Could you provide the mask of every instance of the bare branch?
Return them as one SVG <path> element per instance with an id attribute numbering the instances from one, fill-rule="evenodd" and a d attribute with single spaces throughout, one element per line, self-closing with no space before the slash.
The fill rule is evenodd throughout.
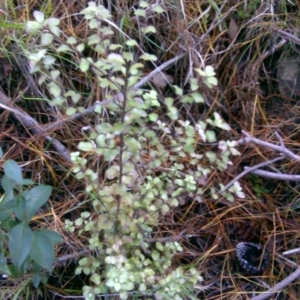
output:
<path id="1" fill-rule="evenodd" d="M 249 167 L 244 167 L 245 170 L 250 170 L 250 173 L 262 177 L 266 178 L 279 180 L 284 181 L 300 181 L 300 175 L 293 175 L 278 173 L 271 172 L 263 170 L 255 170 L 251 171 Z"/>
<path id="2" fill-rule="evenodd" d="M 42 127 L 37 121 L 24 111 L 19 108 L 11 103 L 11 99 L 4 94 L 4 93 L 0 91 L 0 107 L 8 111 L 12 112 L 15 116 L 27 129 L 32 130 L 33 133 L 42 135 L 45 139 L 49 141 L 54 149 L 56 150 L 58 154 L 68 162 L 71 162 L 70 155 L 68 149 L 58 140 L 47 135 Z"/>
<path id="3" fill-rule="evenodd" d="M 250 299 L 253 300 L 262 300 L 267 299 L 275 293 L 279 292 L 280 291 L 292 282 L 298 278 L 299 278 L 300 274 L 300 267 L 298 267 L 295 272 L 294 272 L 290 275 L 281 281 L 265 292 L 259 295 L 252 298 Z"/>
<path id="4" fill-rule="evenodd" d="M 228 183 L 224 188 L 219 191 L 219 194 L 223 193 L 225 191 L 232 186 L 235 182 L 239 180 L 247 174 L 249 173 L 253 173 L 256 170 L 260 168 L 271 164 L 277 161 L 284 159 L 284 156 L 280 157 L 278 157 L 272 160 L 260 163 L 252 167 L 246 167 L 244 168 L 245 170 Z"/>
<path id="5" fill-rule="evenodd" d="M 268 148 L 284 154 L 288 157 L 295 160 L 300 161 L 300 156 L 299 156 L 295 154 L 291 151 L 286 148 L 284 144 L 280 146 L 267 142 L 260 140 L 249 135 L 247 132 L 243 131 L 242 131 L 245 136 L 245 137 L 237 141 L 240 145 L 244 145 L 249 143 L 253 143 L 260 146 L 266 147 Z"/>

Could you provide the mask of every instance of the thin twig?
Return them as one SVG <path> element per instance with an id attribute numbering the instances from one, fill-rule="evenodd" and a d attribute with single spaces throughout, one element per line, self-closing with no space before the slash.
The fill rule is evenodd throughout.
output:
<path id="1" fill-rule="evenodd" d="M 289 255 L 293 254 L 300 253 L 300 248 L 296 248 L 296 249 L 289 250 L 282 253 L 282 255 L 286 256 Z"/>
<path id="2" fill-rule="evenodd" d="M 251 300 L 262 300 L 267 299 L 275 293 L 279 292 L 280 291 L 287 286 L 292 282 L 298 278 L 299 278 L 300 274 L 300 267 L 298 267 L 295 272 L 294 272 L 290 275 L 281 281 L 265 292 L 264 292 L 258 296 L 251 298 Z"/>
<path id="3" fill-rule="evenodd" d="M 275 27 L 271 27 L 271 29 L 272 29 L 276 32 L 281 36 L 285 38 L 287 38 L 291 41 L 292 41 L 296 44 L 300 45 L 300 39 L 296 36 L 290 33 L 283 30 L 279 29 Z"/>
<path id="4" fill-rule="evenodd" d="M 254 166 L 250 167 L 246 167 L 244 168 L 245 170 L 233 179 L 222 189 L 217 193 L 221 194 L 222 193 L 232 186 L 235 182 L 239 180 L 247 174 L 249 173 L 253 173 L 256 170 L 260 168 L 271 164 L 277 161 L 284 159 L 284 156 L 280 157 L 278 157 L 272 160 L 260 163 Z"/>
<path id="5" fill-rule="evenodd" d="M 272 179 L 284 181 L 300 181 L 300 175 L 294 175 L 278 173 L 271 172 L 263 170 L 257 170 L 251 171 L 250 169 L 252 168 L 246 167 L 244 169 L 249 171 L 250 170 L 250 173 L 256 175 L 260 176 L 260 177 Z"/>
<path id="6" fill-rule="evenodd" d="M 260 140 L 249 135 L 247 132 L 243 131 L 242 131 L 245 136 L 245 137 L 236 142 L 238 142 L 238 144 L 242 145 L 250 143 L 253 143 L 257 145 L 269 148 L 278 152 L 281 153 L 285 154 L 288 157 L 293 159 L 297 161 L 300 161 L 300 156 L 299 156 L 295 154 L 291 151 L 287 149 L 284 145 L 284 144 L 280 146 L 267 142 Z"/>
<path id="7" fill-rule="evenodd" d="M 182 58 L 187 54 L 185 53 L 183 53 L 173 58 L 156 68 L 146 76 L 142 79 L 136 84 L 135 83 L 134 88 L 135 90 L 139 88 L 144 85 L 151 80 L 152 77 L 161 72 L 168 67 L 176 62 Z"/>
<path id="8" fill-rule="evenodd" d="M 60 141 L 56 139 L 51 137 L 45 133 L 42 127 L 37 121 L 24 111 L 19 108 L 18 106 L 14 105 L 12 105 L 11 100 L 10 98 L 6 96 L 3 92 L 0 91 L 0 107 L 8 111 L 12 112 L 19 121 L 23 124 L 26 129 L 32 130 L 33 133 L 42 135 L 44 138 L 50 142 L 52 146 L 63 159 L 70 163 L 71 163 L 70 155 L 68 150 Z"/>

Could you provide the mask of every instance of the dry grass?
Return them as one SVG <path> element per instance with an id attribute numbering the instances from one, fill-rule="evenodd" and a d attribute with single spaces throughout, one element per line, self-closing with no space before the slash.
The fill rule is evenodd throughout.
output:
<path id="1" fill-rule="evenodd" d="M 164 72 L 174 77 L 175 83 L 183 88 L 192 69 L 204 64 L 216 66 L 219 82 L 219 87 L 211 91 L 201 86 L 201 91 L 210 105 L 208 111 L 200 106 L 179 106 L 181 120 L 198 120 L 216 109 L 232 127 L 230 139 L 239 139 L 243 129 L 259 139 L 276 143 L 275 130 L 279 133 L 287 147 L 297 153 L 299 146 L 299 109 L 294 100 L 279 95 L 276 83 L 276 65 L 281 55 L 293 50 L 295 43 L 287 40 L 280 48 L 281 37 L 271 29 L 275 27 L 295 34 L 299 8 L 290 1 L 281 1 L 273 7 L 271 1 L 212 1 L 210 11 L 206 12 L 210 5 L 208 1 L 164 1 L 165 13 L 158 18 L 149 18 L 144 21 L 149 25 L 154 24 L 159 34 L 146 38 L 141 35 L 131 9 L 136 3 L 128 0 L 121 5 L 110 4 L 116 24 L 127 34 L 137 40 L 144 51 L 156 54 L 158 58 L 157 66 L 178 54 L 186 53 L 185 57 Z M 214 300 L 250 299 L 256 292 L 262 292 L 286 277 L 300 264 L 299 254 L 285 258 L 281 256 L 282 252 L 299 247 L 300 209 L 298 186 L 294 183 L 262 179 L 254 176 L 246 176 L 240 181 L 248 197 L 243 200 L 237 199 L 234 203 L 226 205 L 207 198 L 201 204 L 186 196 L 179 207 L 173 209 L 172 213 L 162 219 L 154 238 L 169 236 L 178 237 L 185 251 L 174 258 L 174 264 L 192 264 L 198 268 L 205 281 L 199 287 L 199 299 Z M 23 126 L 3 108 L 0 112 L 0 144 L 7 158 L 14 159 L 24 165 L 24 174 L 35 181 L 53 185 L 54 191 L 48 208 L 33 220 L 36 227 L 46 227 L 56 230 L 65 237 L 66 242 L 57 248 L 58 258 L 70 254 L 73 259 L 86 245 L 85 237 L 66 234 L 63 230 L 64 219 L 78 217 L 80 210 L 88 206 L 83 185 L 72 177 L 70 165 L 57 154 L 42 138 L 33 134 L 30 129 Z M 82 38 L 86 36 L 85 26 L 76 14 L 88 1 L 29 0 L 15 1 L 6 0 L 0 9 L 0 31 L 1 35 L 0 58 L 1 67 L 0 82 L 4 93 L 19 107 L 29 114 L 43 126 L 62 118 L 62 112 L 55 110 L 39 99 L 49 96 L 49 92 L 40 88 L 29 73 L 13 41 L 16 37 L 21 40 L 25 49 L 31 45 L 30 37 L 22 36 L 19 29 L 4 26 L 4 22 L 23 23 L 32 17 L 32 11 L 41 9 L 50 15 L 61 19 L 64 33 Z M 242 271 L 237 263 L 235 252 L 236 244 L 242 240 L 263 244 L 271 255 L 270 267 L 260 276 L 251 276 Z M 87 107 L 104 98 L 104 94 L 92 77 L 87 77 L 82 74 L 65 59 L 61 59 L 62 85 L 68 88 L 75 88 L 87 96 L 81 106 Z M 52 278 L 46 288 L 47 299 L 55 299 L 54 294 L 69 295 L 79 294 L 85 278 L 73 275 L 74 263 L 71 259 L 62 260 L 55 268 L 56 278 Z M 218 182 L 227 183 L 241 172 L 244 166 L 250 166 L 275 157 L 272 150 L 248 145 L 240 148 L 242 155 L 234 160 L 231 169 L 226 173 L 215 173 L 210 179 L 209 186 Z M 64 143 L 69 151 L 74 151 L 78 142 L 84 138 L 80 128 L 95 123 L 94 117 L 90 115 L 69 123 L 48 133 Z M 273 299 L 299 299 L 299 279 Z M 299 164 L 288 159 L 273 166 L 286 174 L 299 174 Z M 91 165 L 103 172 L 106 167 L 92 160 Z M 165 95 L 173 95 L 168 88 L 161 92 Z M 203 151 L 203 145 L 195 145 L 198 152 Z M 191 168 L 189 161 L 185 160 L 186 169 Z M 121 31 L 115 42 L 122 41 Z M 156 67 L 149 64 L 148 72 Z M 198 19 L 204 13 L 206 18 Z"/>

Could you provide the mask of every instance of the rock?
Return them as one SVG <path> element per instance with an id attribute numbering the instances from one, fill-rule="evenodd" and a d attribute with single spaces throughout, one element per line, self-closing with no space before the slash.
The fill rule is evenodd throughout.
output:
<path id="1" fill-rule="evenodd" d="M 296 55 L 290 55 L 282 58 L 278 64 L 277 73 L 278 87 L 281 94 L 283 96 L 291 98 L 300 98 L 300 57 Z"/>

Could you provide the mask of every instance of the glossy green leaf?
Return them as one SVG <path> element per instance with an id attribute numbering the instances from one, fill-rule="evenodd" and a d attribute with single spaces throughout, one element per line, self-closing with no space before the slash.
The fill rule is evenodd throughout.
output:
<path id="1" fill-rule="evenodd" d="M 10 272 L 7 265 L 7 261 L 5 256 L 4 255 L 2 251 L 0 251 L 0 272 L 7 274 L 10 274 Z"/>
<path id="2" fill-rule="evenodd" d="M 26 197 L 27 202 L 26 203 L 26 210 L 28 221 L 34 216 L 39 208 L 46 203 L 50 196 L 52 191 L 52 187 L 47 185 L 40 185 L 36 187 L 35 187 L 29 191 Z"/>
<path id="3" fill-rule="evenodd" d="M 22 185 L 31 185 L 35 183 L 30 179 L 23 179 L 23 181 Z"/>
<path id="4" fill-rule="evenodd" d="M 2 188 L 3 188 L 7 195 L 12 193 L 15 186 L 16 185 L 14 180 L 10 178 L 6 175 L 4 175 L 2 179 L 1 184 Z"/>
<path id="5" fill-rule="evenodd" d="M 7 160 L 3 165 L 3 168 L 6 176 L 15 181 L 16 183 L 21 185 L 23 181 L 21 169 L 20 167 L 15 161 L 11 160 Z"/>
<path id="6" fill-rule="evenodd" d="M 18 219 L 19 220 L 26 223 L 29 223 L 30 219 L 27 218 L 26 200 L 23 196 L 20 195 L 19 194 L 15 200 L 15 206 L 13 209 L 13 211 L 15 215 Z"/>
<path id="7" fill-rule="evenodd" d="M 51 241 L 52 245 L 55 245 L 62 242 L 63 240 L 62 236 L 56 232 L 52 230 L 49 230 L 46 229 L 38 231 L 41 232 Z"/>
<path id="8" fill-rule="evenodd" d="M 49 239 L 47 234 L 46 234 L 42 231 L 37 231 L 33 232 L 33 246 L 31 247 L 30 256 L 34 262 L 35 262 L 43 268 L 44 268 L 50 272 L 52 271 L 52 265 L 54 261 L 54 252 L 53 245 L 51 239 Z"/>
<path id="9" fill-rule="evenodd" d="M 41 278 L 40 273 L 37 272 L 33 274 L 32 279 L 32 283 L 35 288 L 37 288 L 40 282 L 41 282 Z"/>
<path id="10" fill-rule="evenodd" d="M 8 236 L 9 234 L 9 245 L 8 243 L 11 258 L 13 263 L 17 270 L 19 270 L 27 257 L 29 255 L 32 245 L 33 238 L 33 234 L 30 228 L 27 224 L 23 223 L 20 223 L 17 225 L 9 231 Z"/>
<path id="11" fill-rule="evenodd" d="M 8 201 L 4 203 L 1 203 L 0 206 L 0 222 L 2 222 L 10 216 L 12 211 L 15 207 L 15 200 L 13 199 Z"/>

